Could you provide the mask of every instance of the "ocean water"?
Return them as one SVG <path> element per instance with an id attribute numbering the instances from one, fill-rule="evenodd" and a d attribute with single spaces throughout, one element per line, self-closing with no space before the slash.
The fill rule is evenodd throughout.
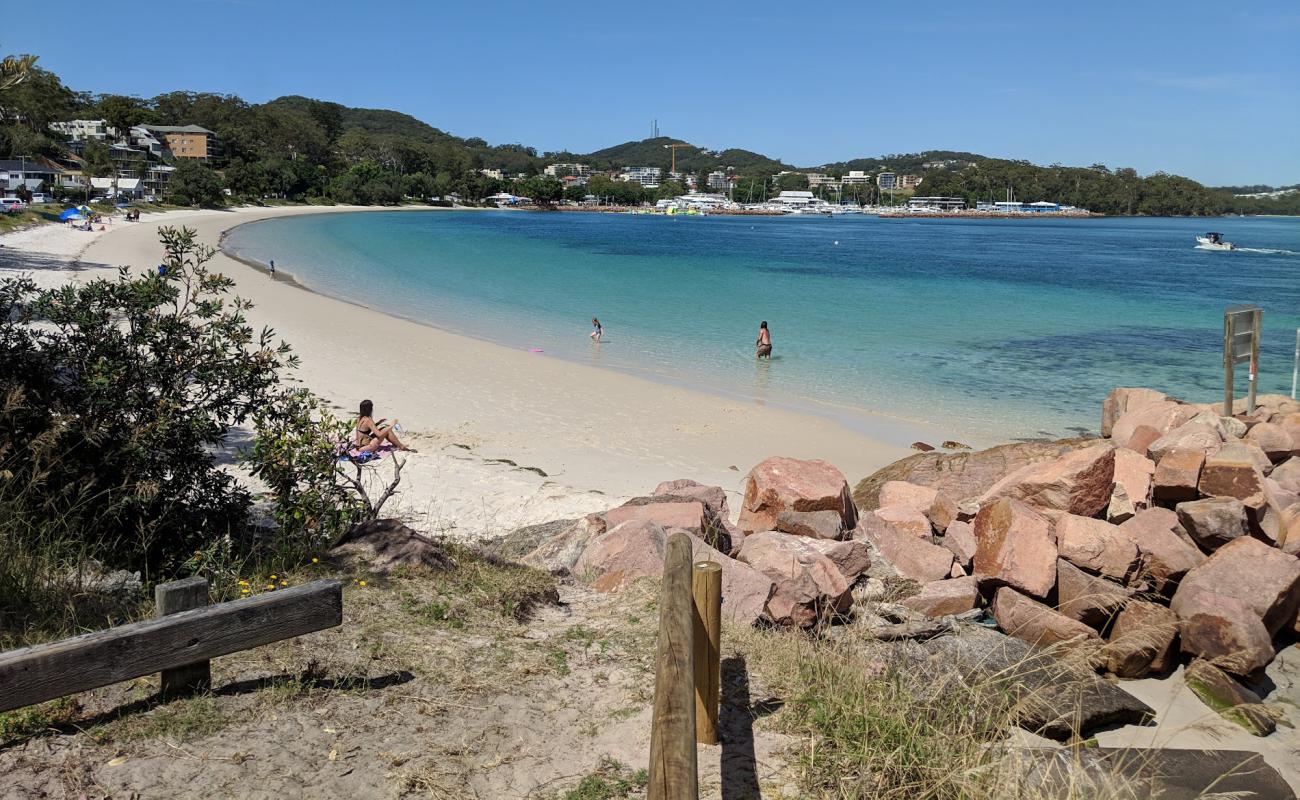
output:
<path id="1" fill-rule="evenodd" d="M 1227 304 L 1256 303 L 1264 309 L 1259 391 L 1289 393 L 1300 308 L 1300 220 L 1279 218 L 1156 218 L 989 220 L 834 218 L 667 217 L 568 213 L 396 211 L 302 216 L 246 224 L 228 234 L 226 249 L 248 260 L 275 262 L 309 288 L 393 314 L 513 347 L 724 394 L 823 414 L 879 434 L 866 411 L 938 426 L 953 437 L 976 443 L 1096 430 L 1101 400 L 1114 385 L 1150 386 L 1187 399 L 1210 401 L 1222 398 L 1222 313 Z M 1231 253 L 1195 249 L 1193 236 L 1217 229 L 1243 249 Z M 769 322 L 775 349 L 771 362 L 755 362 L 753 344 L 760 320 Z M 593 315 L 605 325 L 605 340 L 597 346 L 588 339 Z M 1247 391 L 1243 366 L 1238 368 L 1238 394 Z"/>

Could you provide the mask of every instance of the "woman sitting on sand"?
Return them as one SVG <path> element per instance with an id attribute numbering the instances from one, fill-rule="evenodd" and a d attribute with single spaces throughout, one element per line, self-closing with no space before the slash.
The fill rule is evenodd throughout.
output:
<path id="1" fill-rule="evenodd" d="M 354 434 L 354 443 L 361 452 L 375 452 L 386 443 L 390 444 L 402 451 L 412 452 L 416 451 L 402 443 L 395 433 L 396 419 L 390 424 L 384 424 L 382 419 L 378 424 L 373 418 L 373 402 L 367 398 L 360 403 L 359 414 Z"/>
<path id="2" fill-rule="evenodd" d="M 762 321 L 759 330 L 756 342 L 757 354 L 757 358 L 771 358 L 772 347 L 772 343 L 767 321 Z"/>

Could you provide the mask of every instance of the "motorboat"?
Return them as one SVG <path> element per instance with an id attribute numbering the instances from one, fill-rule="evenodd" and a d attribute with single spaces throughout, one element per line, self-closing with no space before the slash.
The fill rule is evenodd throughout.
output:
<path id="1" fill-rule="evenodd" d="M 1232 250 L 1236 249 L 1234 244 L 1223 239 L 1222 233 L 1209 232 L 1203 236 L 1196 236 L 1197 246 L 1199 249 L 1220 250 Z"/>

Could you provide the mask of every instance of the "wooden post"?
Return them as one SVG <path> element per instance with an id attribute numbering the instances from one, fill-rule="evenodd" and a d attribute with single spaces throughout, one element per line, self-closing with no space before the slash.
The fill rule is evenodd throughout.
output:
<path id="1" fill-rule="evenodd" d="M 720 702 L 720 631 L 721 565 L 712 561 L 703 561 L 694 563 L 693 578 L 694 622 L 694 671 L 696 706 L 696 739 L 698 743 L 713 745 L 718 743 L 717 726 Z"/>
<path id="2" fill-rule="evenodd" d="M 156 585 L 155 590 L 156 618 L 207 606 L 209 599 L 209 585 L 206 579 L 199 577 L 192 577 L 184 580 Z M 168 700 L 208 690 L 211 685 L 210 660 L 202 660 L 186 665 L 161 671 L 161 696 Z"/>
<path id="3" fill-rule="evenodd" d="M 1224 357 L 1225 379 L 1223 416 L 1233 417 L 1234 393 L 1234 370 L 1236 354 L 1235 349 L 1235 328 L 1234 324 L 1235 318 L 1233 314 L 1227 313 L 1224 318 Z"/>
<path id="4" fill-rule="evenodd" d="M 669 537 L 666 547 L 660 601 L 660 624 L 657 645 L 655 694 L 651 737 L 648 800 L 698 800 L 695 730 L 695 712 L 693 662 L 692 542 L 688 535 L 678 532 Z"/>

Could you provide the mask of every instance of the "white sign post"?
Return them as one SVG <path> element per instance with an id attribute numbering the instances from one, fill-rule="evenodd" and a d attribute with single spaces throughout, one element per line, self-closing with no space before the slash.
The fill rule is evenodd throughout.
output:
<path id="1" fill-rule="evenodd" d="M 1252 303 L 1227 307 L 1224 314 L 1224 363 L 1225 373 L 1224 416 L 1233 416 L 1234 394 L 1234 368 L 1237 363 L 1249 363 L 1247 413 L 1253 413 L 1255 409 L 1259 347 L 1263 311 Z"/>

